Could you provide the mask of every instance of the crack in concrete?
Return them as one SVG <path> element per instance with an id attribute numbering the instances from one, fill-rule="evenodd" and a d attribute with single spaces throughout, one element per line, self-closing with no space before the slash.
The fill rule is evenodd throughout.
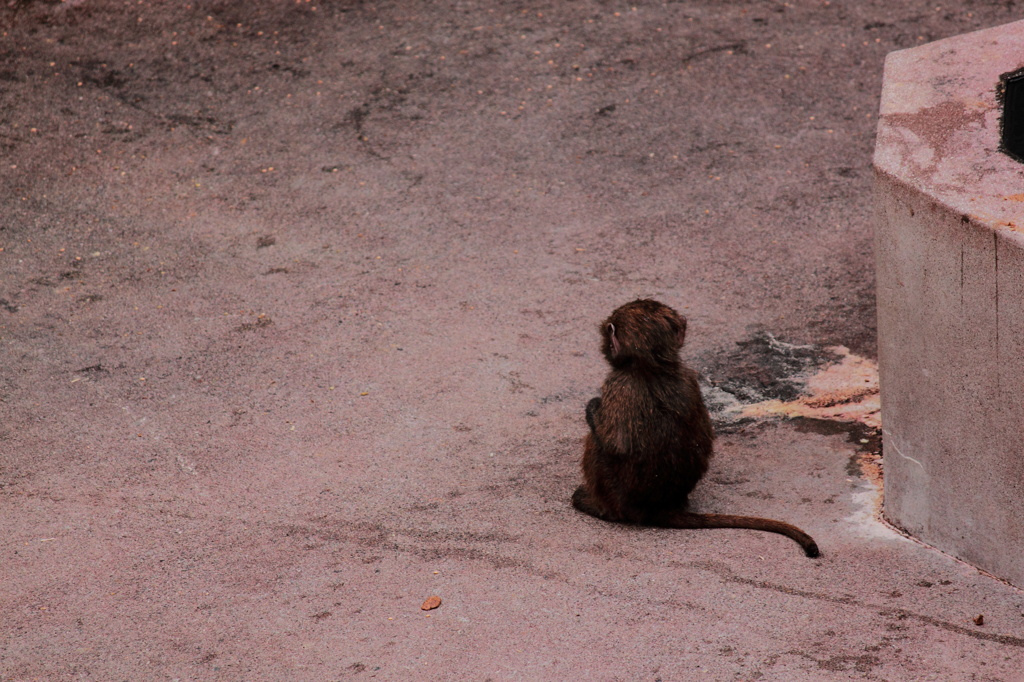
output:
<path id="1" fill-rule="evenodd" d="M 885 439 L 886 448 L 894 452 L 902 458 L 912 462 L 920 467 L 922 470 L 927 471 L 923 463 L 909 456 L 905 455 L 895 443 L 896 438 L 891 432 L 883 429 L 883 435 Z"/>
<path id="2" fill-rule="evenodd" d="M 808 599 L 877 610 L 879 615 L 901 619 L 910 619 L 951 632 L 986 641 L 1017 647 L 1024 647 L 1024 638 L 992 633 L 980 632 L 930 616 L 899 608 L 894 608 L 857 600 L 847 596 L 841 597 L 738 576 L 734 575 L 726 568 L 707 562 L 692 562 L 688 564 L 676 564 L 681 566 L 713 572 L 726 582 L 740 584 Z"/>

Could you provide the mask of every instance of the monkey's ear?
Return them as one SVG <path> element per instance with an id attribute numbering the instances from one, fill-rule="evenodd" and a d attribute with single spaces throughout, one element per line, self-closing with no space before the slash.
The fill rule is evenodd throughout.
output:
<path id="1" fill-rule="evenodd" d="M 677 332 L 677 336 L 679 345 L 681 348 L 684 344 L 687 327 L 687 319 L 680 315 L 678 319 L 679 323 L 679 328 Z"/>
<path id="2" fill-rule="evenodd" d="M 610 341 L 613 357 L 619 356 L 620 351 L 620 343 L 616 335 L 616 329 L 614 324 L 609 323 L 606 330 Z"/>

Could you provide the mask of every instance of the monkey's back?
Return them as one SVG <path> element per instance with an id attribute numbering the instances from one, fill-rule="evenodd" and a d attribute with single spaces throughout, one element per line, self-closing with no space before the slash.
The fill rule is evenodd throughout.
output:
<path id="1" fill-rule="evenodd" d="M 689 494 L 707 470 L 713 451 L 713 428 L 701 395 L 695 372 L 682 364 L 668 371 L 646 372 L 641 368 L 616 369 L 609 374 L 602 388 L 602 402 L 596 425 L 600 450 L 601 472 L 593 472 L 598 476 L 608 476 L 621 493 L 618 500 L 622 514 L 640 522 L 646 511 L 684 508 Z"/>

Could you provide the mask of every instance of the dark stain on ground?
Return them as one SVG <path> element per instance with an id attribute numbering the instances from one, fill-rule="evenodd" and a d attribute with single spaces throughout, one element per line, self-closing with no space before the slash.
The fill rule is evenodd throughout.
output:
<path id="1" fill-rule="evenodd" d="M 743 404 L 750 404 L 772 399 L 792 401 L 806 394 L 806 376 L 840 359 L 839 355 L 821 346 L 790 344 L 780 340 L 764 329 L 754 328 L 747 339 L 736 342 L 736 349 L 709 354 L 697 362 L 706 383 L 731 395 Z M 827 435 L 847 434 L 848 441 L 857 445 L 858 454 L 881 453 L 881 437 L 877 430 L 861 423 L 797 417 L 790 420 L 800 432 Z M 725 402 L 716 401 L 713 393 L 705 396 L 717 434 L 738 433 L 757 422 L 756 418 L 748 417 L 736 419 L 722 413 L 730 406 Z M 851 460 L 848 470 L 849 475 L 860 475 L 860 462 Z"/>
<path id="2" fill-rule="evenodd" d="M 847 422 L 799 417 L 795 417 L 791 421 L 798 431 L 805 433 L 815 433 L 823 435 L 835 435 L 846 434 L 848 441 L 856 446 L 857 451 L 849 457 L 846 466 L 846 476 L 857 478 L 864 476 L 864 468 L 865 456 L 881 454 L 882 448 L 881 431 L 859 422 Z"/>
<path id="3" fill-rule="evenodd" d="M 731 395 L 743 404 L 750 404 L 772 399 L 790 402 L 806 394 L 806 377 L 816 371 L 841 359 L 839 355 L 821 346 L 791 344 L 780 340 L 764 329 L 754 328 L 747 339 L 736 342 L 737 349 L 710 354 L 697 363 L 706 383 Z M 789 419 L 800 432 L 827 435 L 846 434 L 849 442 L 857 446 L 857 453 L 847 466 L 847 475 L 861 476 L 860 456 L 867 454 L 881 454 L 881 431 L 861 423 L 800 417 Z M 749 417 L 734 419 L 723 413 L 730 405 L 715 400 L 713 393 L 705 397 L 718 434 L 737 433 L 759 421 L 755 418 Z"/>
<path id="4" fill-rule="evenodd" d="M 791 401 L 803 394 L 803 381 L 797 378 L 839 359 L 838 355 L 819 346 L 790 344 L 779 340 L 775 336 L 763 329 L 754 329 L 747 339 L 736 342 L 736 348 L 715 353 L 698 362 L 701 372 L 711 385 L 731 394 L 744 403 L 759 402 L 768 399 Z"/>
<path id="5" fill-rule="evenodd" d="M 860 422 L 847 422 L 801 417 L 796 417 L 790 420 L 799 432 L 806 433 L 815 433 L 823 435 L 833 435 L 846 434 L 849 442 L 855 444 L 860 452 L 877 453 L 881 451 L 882 444 L 880 431 Z"/>

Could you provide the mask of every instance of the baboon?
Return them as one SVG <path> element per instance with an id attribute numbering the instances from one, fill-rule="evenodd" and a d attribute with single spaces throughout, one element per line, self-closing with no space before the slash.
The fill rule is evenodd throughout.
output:
<path id="1" fill-rule="evenodd" d="M 696 373 L 680 360 L 679 353 L 685 339 L 686 319 L 669 306 L 653 300 L 637 300 L 618 307 L 602 325 L 602 352 L 611 368 L 603 384 L 600 397 L 591 399 L 586 406 L 586 418 L 590 430 L 586 437 L 582 462 L 583 482 L 571 496 L 574 508 L 606 521 L 679 529 L 744 528 L 784 534 L 800 544 L 809 558 L 820 555 L 816 543 L 807 533 L 788 523 L 765 518 L 718 514 L 700 514 L 687 511 L 688 495 L 707 471 L 713 452 L 714 430 L 700 391 Z"/>

